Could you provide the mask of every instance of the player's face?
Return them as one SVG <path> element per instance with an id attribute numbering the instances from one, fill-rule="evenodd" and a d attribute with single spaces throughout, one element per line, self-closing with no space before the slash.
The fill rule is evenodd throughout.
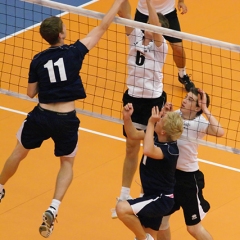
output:
<path id="1" fill-rule="evenodd" d="M 188 113 L 200 111 L 199 110 L 197 106 L 197 102 L 198 100 L 197 96 L 190 92 L 189 92 L 183 100 L 182 103 L 181 108 L 180 108 L 182 113 Z"/>

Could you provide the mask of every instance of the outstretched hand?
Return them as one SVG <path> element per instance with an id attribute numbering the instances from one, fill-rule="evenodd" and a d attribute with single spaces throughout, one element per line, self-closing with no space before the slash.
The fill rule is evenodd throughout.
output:
<path id="1" fill-rule="evenodd" d="M 164 106 L 161 111 L 162 111 L 164 115 L 168 112 L 173 111 L 173 104 L 169 102 L 166 102 Z"/>
<path id="2" fill-rule="evenodd" d="M 152 114 L 150 118 L 149 119 L 150 122 L 155 124 L 157 122 L 161 119 L 164 115 L 163 111 L 159 111 L 159 110 L 158 106 L 154 106 L 152 109 Z"/>

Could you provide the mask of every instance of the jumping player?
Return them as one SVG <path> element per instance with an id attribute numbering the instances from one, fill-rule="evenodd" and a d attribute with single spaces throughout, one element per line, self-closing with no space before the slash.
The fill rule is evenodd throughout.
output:
<path id="1" fill-rule="evenodd" d="M 185 51 L 183 46 L 182 39 L 177 38 L 165 35 L 164 38 L 169 42 L 173 52 L 173 59 L 178 69 L 178 78 L 179 82 L 183 84 L 188 93 L 193 86 L 194 88 L 194 84 L 186 73 L 186 58 Z M 156 11 L 161 13 L 168 19 L 169 23 L 169 28 L 177 31 L 181 31 L 180 25 L 177 14 L 177 10 L 175 8 L 175 0 L 152 0 L 152 3 Z M 142 22 L 147 23 L 149 18 L 149 14 L 147 5 L 146 0 L 139 0 L 136 11 L 135 16 L 135 20 Z M 183 0 L 179 0 L 177 5 L 178 9 L 182 14 L 186 14 L 188 9 Z"/>
<path id="2" fill-rule="evenodd" d="M 30 112 L 17 133 L 17 144 L 11 155 L 6 161 L 0 176 L 0 202 L 5 195 L 5 191 L 4 186 L 7 182 L 16 172 L 20 163 L 27 155 L 29 150 L 40 147 L 43 141 L 51 137 L 55 144 L 55 155 L 60 158 L 60 169 L 58 173 L 53 199 L 49 207 L 43 214 L 43 222 L 39 229 L 41 235 L 46 238 L 50 236 L 53 230 L 55 220 L 58 213 L 59 206 L 72 180 L 73 174 L 73 163 L 77 150 L 78 134 L 78 130 L 80 122 L 76 115 L 75 106 L 75 100 L 80 99 L 84 99 L 86 96 L 79 72 L 82 66 L 85 55 L 96 45 L 104 33 L 108 28 L 118 11 L 120 6 L 125 0 L 115 0 L 111 8 L 105 16 L 99 26 L 90 31 L 85 38 L 78 40 L 73 44 L 67 45 L 63 43 L 66 37 L 66 28 L 60 17 L 51 17 L 44 20 L 40 27 L 40 34 L 51 46 L 39 54 L 35 55 L 31 63 L 30 67 L 27 91 L 27 95 L 32 98 L 38 94 L 39 104 Z"/>

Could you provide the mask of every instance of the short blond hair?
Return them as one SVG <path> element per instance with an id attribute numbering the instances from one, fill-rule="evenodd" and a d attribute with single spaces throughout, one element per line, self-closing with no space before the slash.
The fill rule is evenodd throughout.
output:
<path id="1" fill-rule="evenodd" d="M 165 118 L 164 116 L 163 129 L 166 133 L 167 139 L 169 141 L 176 141 L 181 135 L 183 131 L 183 122 L 182 117 L 178 114 L 180 113 L 174 112 L 167 112 Z"/>

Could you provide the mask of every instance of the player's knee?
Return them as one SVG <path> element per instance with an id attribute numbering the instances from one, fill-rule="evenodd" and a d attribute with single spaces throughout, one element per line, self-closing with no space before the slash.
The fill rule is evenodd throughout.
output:
<path id="1" fill-rule="evenodd" d="M 163 217 L 159 230 L 167 230 L 170 226 L 169 221 L 170 215 L 168 216 Z"/>
<path id="2" fill-rule="evenodd" d="M 116 206 L 116 212 L 119 219 L 121 219 L 125 216 L 127 211 L 125 201 L 119 201 Z"/>
<path id="3" fill-rule="evenodd" d="M 126 145 L 126 155 L 128 156 L 132 156 L 133 159 L 138 158 L 138 153 L 140 149 L 140 145 L 137 141 L 137 143 L 131 143 Z"/>
<path id="4" fill-rule="evenodd" d="M 201 235 L 201 233 L 204 229 L 201 224 L 202 223 L 198 223 L 198 224 L 190 226 L 187 226 L 187 230 L 191 236 L 192 235 L 195 239 L 196 238 L 200 235 Z"/>

